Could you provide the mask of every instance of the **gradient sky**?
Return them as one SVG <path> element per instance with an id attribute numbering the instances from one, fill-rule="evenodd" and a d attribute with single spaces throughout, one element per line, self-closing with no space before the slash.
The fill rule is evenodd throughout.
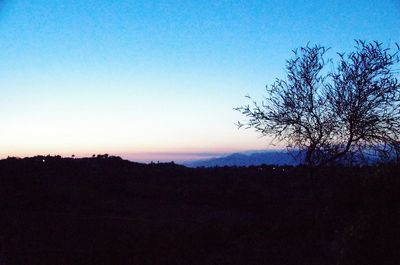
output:
<path id="1" fill-rule="evenodd" d="M 347 51 L 353 47 L 354 39 L 377 40 L 389 45 L 400 41 L 400 0 L 286 1 L 156 1 L 0 0 L 0 157 L 13 156 L 28 156 L 36 154 L 89 155 L 96 153 L 110 153 L 137 160 L 184 160 L 233 151 L 269 148 L 269 141 L 248 130 L 237 130 L 233 123 L 243 118 L 232 108 L 247 102 L 244 96 L 248 94 L 261 99 L 265 85 L 284 74 L 284 64 L 292 49 L 311 42 L 329 46 L 334 51 Z"/>

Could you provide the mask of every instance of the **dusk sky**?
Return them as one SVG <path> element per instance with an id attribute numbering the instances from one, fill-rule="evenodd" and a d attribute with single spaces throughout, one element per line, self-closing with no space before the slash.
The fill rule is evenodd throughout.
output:
<path id="1" fill-rule="evenodd" d="M 233 123 L 244 118 L 232 108 L 247 103 L 244 96 L 248 94 L 260 100 L 267 84 L 272 83 L 276 77 L 283 77 L 285 63 L 294 48 L 308 44 L 320 44 L 333 48 L 329 54 L 334 57 L 336 52 L 349 51 L 354 45 L 354 39 L 377 40 L 388 46 L 400 41 L 400 0 L 283 1 L 150 1 L 6 0 L 0 1 L 0 157 L 43 155 L 84 156 L 101 153 L 108 153 L 139 161 L 160 160 L 184 160 L 237 151 L 266 149 L 271 148 L 268 140 L 249 130 L 238 130 Z"/>

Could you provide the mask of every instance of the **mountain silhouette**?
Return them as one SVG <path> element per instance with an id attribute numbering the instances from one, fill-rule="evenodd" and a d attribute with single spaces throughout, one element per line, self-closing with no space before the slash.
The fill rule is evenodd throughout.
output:
<path id="1" fill-rule="evenodd" d="M 203 160 L 199 160 L 183 163 L 185 166 L 192 167 L 206 167 L 229 166 L 246 166 L 269 165 L 298 165 L 299 163 L 293 155 L 286 151 L 278 150 L 272 150 L 274 151 L 269 151 L 250 153 L 235 153 L 225 156 L 219 157 Z"/>

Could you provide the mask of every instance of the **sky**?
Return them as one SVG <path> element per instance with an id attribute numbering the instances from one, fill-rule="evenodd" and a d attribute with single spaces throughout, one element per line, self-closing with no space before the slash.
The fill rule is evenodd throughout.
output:
<path id="1" fill-rule="evenodd" d="M 244 1 L 177 1 L 27 0 L 0 0 L 0 157 L 43 155 L 84 156 L 107 153 L 138 161 L 181 161 L 208 157 L 231 152 L 277 148 L 270 145 L 270 139 L 262 138 L 252 130 L 238 130 L 234 123 L 244 118 L 232 108 L 247 103 L 246 94 L 260 100 L 265 92 L 265 85 L 272 83 L 276 77 L 284 77 L 285 60 L 291 56 L 291 50 L 309 43 L 325 45 L 335 52 L 350 51 L 354 45 L 354 39 L 377 40 L 389 46 L 400 41 L 400 0 L 368 0 Z"/>

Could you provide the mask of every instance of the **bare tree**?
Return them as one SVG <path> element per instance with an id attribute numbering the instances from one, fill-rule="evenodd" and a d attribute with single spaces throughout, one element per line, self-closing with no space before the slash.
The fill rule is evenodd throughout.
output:
<path id="1" fill-rule="evenodd" d="M 332 59 L 325 59 L 328 49 L 320 45 L 302 47 L 293 51 L 294 56 L 287 61 L 286 70 L 287 75 L 285 79 L 277 79 L 271 86 L 267 86 L 267 94 L 261 103 L 251 99 L 251 104 L 235 108 L 247 117 L 246 122 L 238 123 L 238 127 L 253 128 L 263 136 L 270 136 L 276 142 L 284 142 L 289 150 L 296 150 L 303 163 L 307 165 L 309 170 L 310 190 L 315 206 L 314 218 L 315 226 L 319 231 L 321 251 L 325 258 L 329 257 L 329 248 L 326 241 L 324 222 L 323 188 L 316 186 L 323 184 L 315 180 L 314 168 L 333 163 L 340 159 L 348 159 L 352 162 L 355 155 L 361 156 L 366 152 L 373 151 L 383 157 L 389 158 L 396 154 L 398 160 L 400 149 L 400 84 L 397 78 L 399 70 L 395 68 L 399 63 L 399 45 L 394 52 L 377 42 L 368 43 L 361 41 L 356 41 L 355 49 L 347 54 L 338 54 L 338 60 L 335 64 Z"/>
<path id="2" fill-rule="evenodd" d="M 355 154 L 361 155 L 366 151 L 375 150 L 378 154 L 389 156 L 399 149 L 400 125 L 400 84 L 397 78 L 399 70 L 394 68 L 399 64 L 399 45 L 394 52 L 389 48 L 384 48 L 382 44 L 377 42 L 368 43 L 361 41 L 356 41 L 355 49 L 347 54 L 338 54 L 338 61 L 335 65 L 332 59 L 325 59 L 328 49 L 320 45 L 302 47 L 293 51 L 294 56 L 287 61 L 286 69 L 287 75 L 285 79 L 277 79 L 271 86 L 267 87 L 267 95 L 260 104 L 248 97 L 253 102 L 249 105 L 240 106 L 236 109 L 246 116 L 247 120 L 242 123 L 238 123 L 239 127 L 252 128 L 264 136 L 271 136 L 273 141 L 284 142 L 288 148 L 303 151 L 302 159 L 305 164 L 311 167 L 320 166 L 335 162 L 340 158 L 351 157 Z"/>

